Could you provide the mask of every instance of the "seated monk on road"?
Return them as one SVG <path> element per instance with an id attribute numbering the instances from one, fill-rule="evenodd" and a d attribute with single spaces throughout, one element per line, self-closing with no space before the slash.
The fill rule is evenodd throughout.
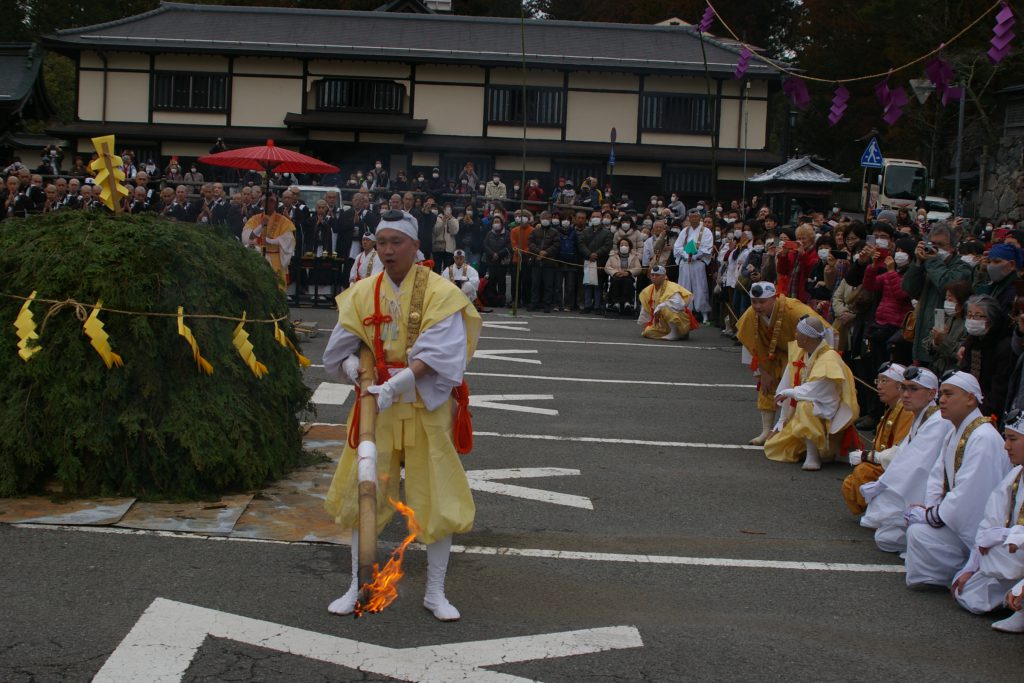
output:
<path id="1" fill-rule="evenodd" d="M 830 454 L 830 437 L 840 434 L 857 419 L 858 407 L 851 370 L 825 340 L 826 326 L 820 319 L 808 316 L 801 319 L 796 328 L 796 340 L 789 345 L 789 361 L 776 393 L 776 400 L 782 407 L 780 418 L 764 446 L 766 458 L 782 462 L 797 462 L 804 453 L 803 470 L 820 470 L 821 456 Z"/>
<path id="2" fill-rule="evenodd" d="M 651 282 L 640 294 L 641 311 L 637 323 L 643 326 L 642 337 L 669 341 L 674 340 L 687 339 L 690 331 L 696 324 L 687 308 L 693 294 L 680 285 L 668 280 L 665 266 L 656 265 L 651 268 L 649 274 Z"/>

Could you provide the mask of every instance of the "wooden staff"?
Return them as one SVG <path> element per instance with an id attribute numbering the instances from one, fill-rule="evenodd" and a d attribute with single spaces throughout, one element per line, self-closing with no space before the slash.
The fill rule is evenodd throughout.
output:
<path id="1" fill-rule="evenodd" d="M 360 351 L 359 383 L 360 387 L 359 428 L 359 438 L 357 451 L 359 530 L 358 536 L 359 582 L 361 586 L 367 586 L 372 583 L 373 566 L 376 561 L 377 549 L 377 456 L 375 440 L 375 428 L 377 409 L 376 397 L 367 390 L 375 380 L 375 364 L 373 352 L 364 345 Z M 364 604 L 369 600 L 370 595 L 362 595 L 360 601 Z"/>

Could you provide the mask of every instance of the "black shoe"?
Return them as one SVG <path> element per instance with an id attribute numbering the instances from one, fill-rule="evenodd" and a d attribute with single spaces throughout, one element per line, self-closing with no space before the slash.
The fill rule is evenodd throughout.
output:
<path id="1" fill-rule="evenodd" d="M 583 309 L 579 309 L 578 313 L 581 314 L 587 314 L 591 313 L 591 309 L 587 308 L 581 308 Z"/>
<path id="2" fill-rule="evenodd" d="M 595 313 L 600 316 L 604 316 L 605 314 L 605 310 L 603 307 L 599 307 L 595 309 Z"/>

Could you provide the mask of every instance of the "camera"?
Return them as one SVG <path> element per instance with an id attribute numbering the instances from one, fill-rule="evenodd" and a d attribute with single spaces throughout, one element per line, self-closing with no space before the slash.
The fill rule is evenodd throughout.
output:
<path id="1" fill-rule="evenodd" d="M 936 249 L 933 244 L 930 240 L 924 243 L 924 249 L 925 253 L 932 254 L 938 253 Z"/>

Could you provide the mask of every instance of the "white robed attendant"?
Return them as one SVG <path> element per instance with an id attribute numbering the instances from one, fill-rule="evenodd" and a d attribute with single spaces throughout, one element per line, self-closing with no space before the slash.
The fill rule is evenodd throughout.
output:
<path id="1" fill-rule="evenodd" d="M 906 581 L 908 586 L 935 585 L 949 588 L 954 577 L 968 560 L 990 494 L 1008 472 L 1010 465 L 1003 451 L 1003 439 L 988 419 L 982 416 L 978 408 L 983 398 L 977 379 L 965 372 L 957 372 L 942 383 L 939 392 L 939 404 L 942 415 L 953 424 L 955 429 L 946 440 L 928 478 L 924 504 L 914 503 L 905 513 L 907 521 Z"/>
<path id="2" fill-rule="evenodd" d="M 681 230 L 672 248 L 678 265 L 678 284 L 692 293 L 691 310 L 704 314 L 710 313 L 711 309 L 708 288 L 706 267 L 712 260 L 714 241 L 712 231 L 701 225 L 699 212 L 691 212 L 688 225 Z"/>
<path id="3" fill-rule="evenodd" d="M 859 523 L 866 528 L 875 529 L 875 542 L 884 552 L 903 552 L 906 548 L 906 523 L 904 512 L 910 504 L 924 500 L 926 483 L 941 450 L 953 430 L 952 424 L 943 418 L 934 403 L 934 397 L 940 381 L 930 370 L 919 368 L 908 368 L 900 385 L 904 408 L 913 411 L 915 416 L 908 434 L 897 446 L 895 454 L 878 480 L 861 486 L 861 491 L 869 505 Z"/>
<path id="4" fill-rule="evenodd" d="M 361 239 L 361 245 L 362 249 L 355 258 L 349 276 L 349 281 L 351 285 L 361 280 L 372 276 L 378 274 L 384 270 L 383 264 L 376 251 L 375 246 L 376 238 L 374 234 L 370 233 L 365 233 Z"/>
<path id="5" fill-rule="evenodd" d="M 459 249 L 453 253 L 454 263 L 442 271 L 442 276 L 457 286 L 470 301 L 475 301 L 478 297 L 480 277 L 477 270 L 467 263 L 464 250 Z"/>

